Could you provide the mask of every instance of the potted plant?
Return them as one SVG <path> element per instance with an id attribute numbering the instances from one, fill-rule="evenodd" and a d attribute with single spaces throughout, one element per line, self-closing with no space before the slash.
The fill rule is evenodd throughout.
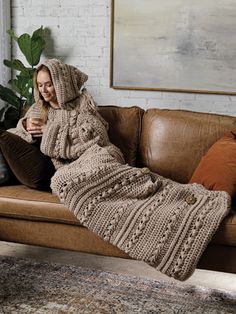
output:
<path id="1" fill-rule="evenodd" d="M 18 37 L 15 34 L 14 30 L 7 30 L 8 34 L 16 41 L 21 51 L 25 57 L 29 65 L 25 66 L 19 59 L 7 60 L 3 61 L 4 65 L 15 71 L 16 77 L 8 82 L 10 86 L 10 88 L 0 85 L 0 98 L 5 102 L 0 105 L 0 128 L 7 129 L 15 126 L 20 117 L 23 108 L 31 106 L 34 102 L 33 87 L 33 78 L 36 67 L 40 60 L 41 55 L 45 47 L 45 31 L 42 26 L 33 32 L 32 36 L 26 33 L 25 33 Z"/>

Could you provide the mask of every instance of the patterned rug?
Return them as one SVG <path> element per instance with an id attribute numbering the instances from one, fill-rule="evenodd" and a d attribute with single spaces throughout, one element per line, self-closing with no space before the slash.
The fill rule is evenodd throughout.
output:
<path id="1" fill-rule="evenodd" d="M 116 313 L 139 313 L 143 314 L 148 313 L 189 313 L 193 314 L 198 313 L 210 313 L 214 314 L 223 313 L 236 313 L 236 293 L 229 292 L 181 284 L 182 283 L 169 283 L 141 278 L 68 265 L 56 264 L 51 263 L 11 257 L 0 257 L 0 313 L 50 313 L 54 314 L 59 313 L 81 313 L 85 314 L 90 313 L 101 313 L 105 314 Z"/>

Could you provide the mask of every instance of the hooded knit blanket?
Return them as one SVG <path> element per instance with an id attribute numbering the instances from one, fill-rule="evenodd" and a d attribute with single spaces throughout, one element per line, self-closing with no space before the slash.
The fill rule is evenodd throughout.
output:
<path id="1" fill-rule="evenodd" d="M 211 192 L 196 184 L 180 184 L 151 173 L 147 168 L 139 169 L 120 163 L 110 154 L 106 148 L 95 144 L 85 152 L 80 158 L 69 165 L 59 169 L 52 179 L 51 187 L 65 205 L 70 209 L 83 225 L 87 227 L 105 240 L 115 245 L 127 253 L 133 258 L 144 261 L 164 273 L 179 280 L 185 280 L 193 273 L 200 257 L 228 210 L 229 204 L 229 195 L 224 192 Z"/>
<path id="2" fill-rule="evenodd" d="M 57 170 L 52 180 L 51 186 L 52 190 L 84 226 L 127 253 L 133 258 L 144 261 L 153 266 L 158 270 L 170 276 L 180 280 L 185 280 L 193 273 L 201 255 L 230 208 L 230 196 L 225 192 L 217 192 L 209 191 L 197 184 L 182 184 L 171 181 L 151 172 L 146 168 L 139 169 L 125 164 L 122 154 L 119 149 L 110 143 L 107 132 L 107 124 L 98 113 L 96 107 L 91 98 L 85 91 L 81 92 L 76 91 L 76 84 L 81 88 L 81 82 L 87 78 L 74 68 L 66 65 L 57 60 L 53 59 L 45 63 L 50 70 L 56 91 L 59 96 L 60 109 L 48 109 L 48 120 L 42 137 L 41 148 L 42 152 L 52 158 Z M 25 131 L 20 120 L 16 130 L 11 130 L 26 139 L 29 134 Z M 73 87 L 65 89 L 63 83 L 68 80 L 68 75 L 72 75 Z"/>

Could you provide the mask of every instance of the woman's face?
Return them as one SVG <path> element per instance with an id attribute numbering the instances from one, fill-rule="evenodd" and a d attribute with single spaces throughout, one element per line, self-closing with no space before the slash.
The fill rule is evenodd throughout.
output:
<path id="1" fill-rule="evenodd" d="M 51 78 L 49 72 L 44 70 L 40 70 L 37 75 L 37 80 L 36 78 L 38 89 L 45 101 L 53 104 L 57 104 L 57 99 L 55 89 L 51 80 Z"/>

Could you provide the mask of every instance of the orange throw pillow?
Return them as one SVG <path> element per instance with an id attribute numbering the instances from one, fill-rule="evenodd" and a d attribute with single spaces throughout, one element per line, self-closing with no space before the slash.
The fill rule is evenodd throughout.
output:
<path id="1" fill-rule="evenodd" d="M 233 197 L 236 196 L 236 135 L 232 132 L 227 134 L 213 144 L 206 154 L 202 158 L 198 166 L 194 172 L 191 179 L 190 178 L 190 183 L 197 183 L 201 184 L 206 188 L 210 190 L 219 190 L 228 192 L 232 198 Z"/>

